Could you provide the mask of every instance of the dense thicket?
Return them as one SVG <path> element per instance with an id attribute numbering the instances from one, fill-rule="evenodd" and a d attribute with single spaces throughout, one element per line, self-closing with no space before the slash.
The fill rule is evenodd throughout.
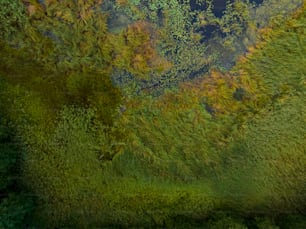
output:
<path id="1" fill-rule="evenodd" d="M 306 173 L 305 140 L 305 64 L 306 42 L 305 31 L 306 17 L 305 4 L 296 12 L 287 18 L 273 10 L 286 5 L 289 13 L 302 1 L 267 1 L 255 8 L 247 1 L 228 2 L 227 9 L 216 12 L 214 1 L 93 1 L 35 1 L 0 1 L 0 130 L 1 180 L 0 227 L 11 228 L 33 227 L 38 228 L 160 227 L 173 228 L 302 228 L 306 227 L 305 210 Z M 232 65 L 229 61 L 245 50 L 248 45 L 248 53 L 242 56 L 231 71 L 224 71 Z M 174 84 L 196 77 L 173 88 Z M 255 46 L 250 46 L 256 39 L 256 33 L 259 37 Z M 199 76 L 209 70 L 208 74 Z"/>

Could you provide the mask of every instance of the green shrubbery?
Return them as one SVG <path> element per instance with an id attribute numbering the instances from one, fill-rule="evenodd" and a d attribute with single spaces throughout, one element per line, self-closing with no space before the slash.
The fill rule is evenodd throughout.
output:
<path id="1" fill-rule="evenodd" d="M 0 27 L 0 34 L 2 42 L 4 40 L 12 45 L 18 45 L 17 41 L 23 38 L 21 35 L 20 30 L 22 30 L 27 22 L 27 18 L 25 14 L 26 9 L 25 8 L 21 1 L 18 0 L 14 1 L 1 0 L 0 3 L 0 22 L 1 20 Z"/>
<path id="2" fill-rule="evenodd" d="M 67 217 L 75 222 L 76 220 L 85 224 L 90 224 L 90 220 L 86 223 L 87 218 L 92 214 L 98 212 L 103 204 L 103 190 L 104 190 L 102 166 L 104 161 L 112 159 L 113 155 L 116 151 L 115 147 L 117 143 L 112 141 L 107 130 L 98 123 L 94 122 L 95 119 L 93 110 L 86 110 L 79 108 L 65 108 L 60 114 L 57 122 L 53 130 L 40 129 L 40 125 L 31 127 L 26 134 L 27 138 L 26 145 L 27 153 L 24 164 L 24 171 L 26 182 L 39 197 L 42 205 L 38 213 L 43 216 L 51 214 L 55 217 L 50 222 L 54 221 L 58 223 L 67 222 Z M 50 220 L 46 217 L 45 222 Z"/>

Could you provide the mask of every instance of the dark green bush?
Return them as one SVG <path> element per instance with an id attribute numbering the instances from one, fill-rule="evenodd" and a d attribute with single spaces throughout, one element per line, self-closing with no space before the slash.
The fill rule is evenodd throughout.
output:
<path id="1" fill-rule="evenodd" d="M 26 221 L 25 221 L 34 208 L 34 198 L 26 190 L 21 179 L 21 161 L 23 154 L 23 150 L 20 146 L 20 144 L 17 140 L 13 129 L 10 124 L 7 120 L 3 115 L 3 111 L 1 109 L 0 116 L 0 228 L 10 229 L 21 228 L 25 225 Z"/>

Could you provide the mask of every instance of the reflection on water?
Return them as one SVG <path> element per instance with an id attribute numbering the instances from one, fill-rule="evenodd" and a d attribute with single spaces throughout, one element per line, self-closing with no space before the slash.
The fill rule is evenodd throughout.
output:
<path id="1" fill-rule="evenodd" d="M 224 0 L 214 0 L 213 3 L 214 7 L 213 8 L 213 13 L 214 13 L 216 17 L 222 17 L 224 12 L 226 8 L 226 2 L 228 1 Z"/>
<path id="2" fill-rule="evenodd" d="M 225 34 L 223 33 L 218 25 L 209 25 L 211 24 L 204 26 L 196 30 L 197 33 L 201 34 L 202 38 L 201 37 L 200 43 L 203 43 L 207 41 L 217 35 L 218 35 L 223 38 L 225 37 Z"/>
<path id="3" fill-rule="evenodd" d="M 215 16 L 220 18 L 222 17 L 224 12 L 226 9 L 226 5 L 228 1 L 229 0 L 213 0 L 213 12 L 215 15 Z M 206 9 L 207 9 L 207 4 L 203 2 L 201 3 L 200 3 L 196 0 L 190 0 L 190 6 L 192 11 L 198 10 L 202 11 Z M 262 0 L 250 0 L 251 3 L 255 3 L 257 5 L 261 4 L 264 1 Z M 232 2 L 234 2 L 234 0 L 229 1 Z"/>
<path id="4" fill-rule="evenodd" d="M 102 10 L 108 12 L 112 12 L 109 16 L 108 20 L 108 24 L 111 31 L 114 32 L 119 31 L 125 27 L 133 21 L 129 16 L 127 16 L 123 9 L 120 9 L 115 7 L 113 2 L 109 0 L 105 0 L 102 5 Z M 224 12 L 226 9 L 227 2 L 233 2 L 236 0 L 212 0 L 213 6 L 212 10 L 215 16 L 220 18 L 223 16 Z M 190 7 L 192 11 L 204 11 L 206 10 L 208 6 L 209 5 L 205 3 L 205 1 L 200 2 L 197 0 L 190 0 Z M 207 31 L 201 31 L 202 34 L 205 33 L 207 37 L 212 36 L 212 29 L 214 28 L 210 27 L 212 28 L 206 28 Z M 255 3 L 257 5 L 261 4 L 264 0 L 250 0 L 251 3 Z M 161 9 L 160 8 L 156 15 L 162 16 Z"/>
<path id="5" fill-rule="evenodd" d="M 213 13 L 218 17 L 222 17 L 223 13 L 226 8 L 226 4 L 227 0 L 213 0 Z M 207 4 L 204 2 L 199 3 L 197 0 L 190 0 L 190 6 L 192 11 L 198 10 L 199 11 L 203 11 L 207 9 Z"/>

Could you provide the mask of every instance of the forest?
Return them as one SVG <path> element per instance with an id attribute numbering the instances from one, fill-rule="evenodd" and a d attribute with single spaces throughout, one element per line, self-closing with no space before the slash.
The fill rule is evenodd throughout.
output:
<path id="1" fill-rule="evenodd" d="M 125 228 L 196 228 L 219 229 L 306 229 L 306 1 L 299 0 L 0 0 L 0 229 Z"/>

